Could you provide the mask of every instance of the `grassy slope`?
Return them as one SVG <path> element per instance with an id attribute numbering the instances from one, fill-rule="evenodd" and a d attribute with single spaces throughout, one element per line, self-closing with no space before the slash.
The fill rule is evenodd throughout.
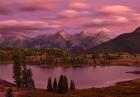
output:
<path id="1" fill-rule="evenodd" d="M 115 86 L 113 86 L 105 88 L 95 89 L 97 88 L 88 89 L 78 90 L 74 92 L 69 92 L 65 94 L 61 94 L 51 93 L 41 90 L 27 91 L 21 94 L 19 97 L 29 97 L 27 96 L 36 97 L 140 97 L 140 79 L 138 80 L 130 81 L 119 83 Z"/>

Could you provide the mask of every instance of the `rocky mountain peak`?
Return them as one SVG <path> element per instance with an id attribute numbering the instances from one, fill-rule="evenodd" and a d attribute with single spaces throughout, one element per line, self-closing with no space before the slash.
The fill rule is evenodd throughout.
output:
<path id="1" fill-rule="evenodd" d="M 69 35 L 65 30 L 61 30 L 57 32 L 56 35 L 60 36 L 65 39 L 69 38 Z"/>
<path id="2" fill-rule="evenodd" d="M 15 36 L 15 39 L 20 40 L 26 40 L 27 39 L 27 35 L 26 37 L 25 35 L 21 33 L 17 33 Z"/>

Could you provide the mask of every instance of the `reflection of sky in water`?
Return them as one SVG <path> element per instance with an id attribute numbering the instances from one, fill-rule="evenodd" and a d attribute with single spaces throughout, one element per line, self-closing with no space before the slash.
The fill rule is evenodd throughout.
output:
<path id="1" fill-rule="evenodd" d="M 33 77 L 35 80 L 36 86 L 39 88 L 46 88 L 46 84 L 47 84 L 48 77 L 55 78 L 55 76 L 58 80 L 58 78 L 61 74 L 65 74 L 68 78 L 70 80 L 75 80 L 76 87 L 79 88 L 83 88 L 98 87 L 102 87 L 106 86 L 113 85 L 117 82 L 122 81 L 130 80 L 140 78 L 140 75 L 130 74 L 131 73 L 126 73 L 124 72 L 132 71 L 136 71 L 140 70 L 140 68 L 139 67 L 135 67 L 119 66 L 109 66 L 103 67 L 97 66 L 97 67 L 73 68 L 64 68 L 60 67 L 54 68 L 43 68 L 35 66 L 30 66 L 33 72 Z M 12 76 L 12 65 L 0 65 L 0 78 L 4 79 L 8 81 L 13 81 Z"/>

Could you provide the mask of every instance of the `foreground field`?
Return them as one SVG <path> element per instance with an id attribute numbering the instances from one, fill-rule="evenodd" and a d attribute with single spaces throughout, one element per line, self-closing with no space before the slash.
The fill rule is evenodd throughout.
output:
<path id="1" fill-rule="evenodd" d="M 46 90 L 36 90 L 24 91 L 20 91 L 19 95 L 16 96 L 19 97 L 140 97 L 140 79 L 138 80 L 129 81 L 125 82 L 121 82 L 119 83 L 115 86 L 108 87 L 104 88 L 93 88 L 89 89 L 77 90 L 73 92 L 69 92 L 65 94 L 60 94 L 47 92 Z"/>
<path id="2" fill-rule="evenodd" d="M 64 94 L 60 94 L 52 92 L 48 92 L 45 90 L 38 90 L 40 89 L 33 90 L 29 90 L 23 89 L 25 90 L 21 89 L 23 90 L 19 89 L 18 91 L 16 88 L 13 88 L 13 91 L 14 97 L 140 97 L 140 79 L 136 80 L 123 82 L 118 83 L 114 86 L 103 88 L 96 88 L 86 89 L 82 89 L 74 91 L 69 91 L 69 92 Z M 5 81 L 0 80 L 0 97 L 5 97 L 5 92 L 6 94 L 7 87 L 11 86 L 14 87 L 14 85 Z"/>

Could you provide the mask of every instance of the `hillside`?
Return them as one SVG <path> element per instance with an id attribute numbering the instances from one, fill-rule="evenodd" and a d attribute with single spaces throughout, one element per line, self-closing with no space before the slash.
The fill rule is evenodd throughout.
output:
<path id="1" fill-rule="evenodd" d="M 101 52 L 121 52 L 119 51 L 123 52 L 136 53 L 140 53 L 140 27 L 138 28 L 134 31 L 130 33 L 126 33 L 121 35 L 116 38 L 102 44 L 92 48 L 93 49 L 91 49 L 88 51 L 94 53 L 96 52 L 100 53 Z"/>

